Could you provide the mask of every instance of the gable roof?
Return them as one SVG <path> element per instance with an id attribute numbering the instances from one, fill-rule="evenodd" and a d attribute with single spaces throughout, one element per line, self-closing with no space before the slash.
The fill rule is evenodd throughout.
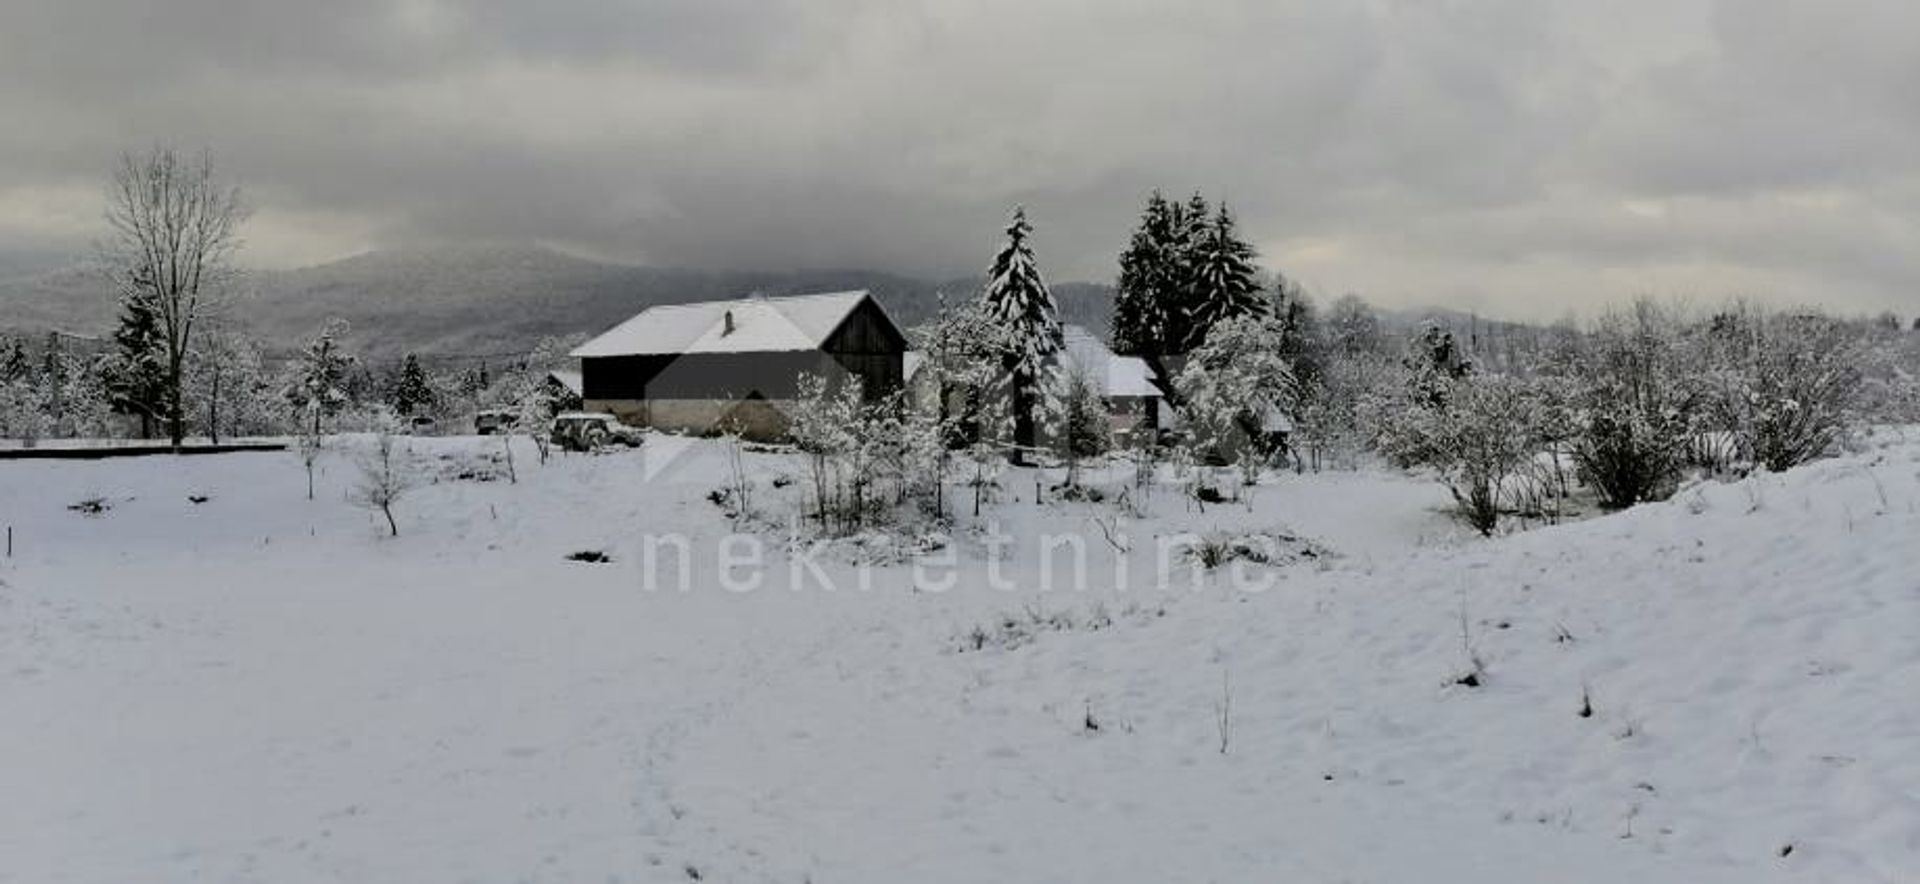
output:
<path id="1" fill-rule="evenodd" d="M 550 381 L 558 384 L 574 396 L 581 395 L 583 388 L 582 373 L 576 370 L 557 369 L 548 372 L 547 376 Z"/>
<path id="2" fill-rule="evenodd" d="M 1062 359 L 1069 367 L 1084 374 L 1099 395 L 1110 397 L 1161 397 L 1161 392 L 1151 381 L 1150 369 L 1144 361 L 1136 357 L 1117 355 L 1089 330 L 1076 324 L 1063 327 Z"/>
<path id="3" fill-rule="evenodd" d="M 867 290 L 778 297 L 757 296 L 738 299 L 651 307 L 574 349 L 569 355 L 579 357 L 806 351 L 820 349 L 852 312 L 872 298 Z"/>

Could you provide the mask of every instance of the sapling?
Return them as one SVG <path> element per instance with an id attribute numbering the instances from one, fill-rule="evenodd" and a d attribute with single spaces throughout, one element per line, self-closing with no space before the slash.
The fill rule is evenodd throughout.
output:
<path id="1" fill-rule="evenodd" d="M 1223 670 L 1221 697 L 1215 708 L 1215 718 L 1218 740 L 1218 752 L 1223 755 L 1228 754 L 1233 729 L 1232 716 L 1232 695 L 1230 677 L 1230 671 Z"/>
<path id="2" fill-rule="evenodd" d="M 361 479 L 354 491 L 354 501 L 364 507 L 378 511 L 385 517 L 391 536 L 398 537 L 397 524 L 392 511 L 393 504 L 418 484 L 418 476 L 407 451 L 396 431 L 396 421 L 384 414 L 377 424 L 372 446 L 360 458 Z"/>
<path id="3" fill-rule="evenodd" d="M 1478 688 L 1485 682 L 1486 670 L 1484 662 L 1472 637 L 1467 607 L 1463 598 L 1459 615 L 1460 636 L 1463 654 L 1468 665 L 1467 672 L 1457 677 L 1454 683 L 1468 687 Z"/>

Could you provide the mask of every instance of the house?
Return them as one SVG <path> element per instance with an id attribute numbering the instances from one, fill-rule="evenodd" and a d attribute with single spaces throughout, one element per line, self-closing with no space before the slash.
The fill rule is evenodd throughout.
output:
<path id="1" fill-rule="evenodd" d="M 881 396 L 901 386 L 906 337 L 870 294 L 865 290 L 783 297 L 752 296 L 743 299 L 651 307 L 574 350 L 570 355 L 580 359 L 582 408 L 612 413 L 628 423 L 660 429 L 700 433 L 735 431 L 754 438 L 773 439 L 785 434 L 801 374 L 814 373 L 833 381 L 858 380 L 869 397 Z"/>
<path id="2" fill-rule="evenodd" d="M 1088 329 L 1074 324 L 1063 327 L 1063 346 L 1060 356 L 1062 370 L 1084 377 L 1106 404 L 1113 430 L 1119 435 L 1127 435 L 1137 429 L 1158 429 L 1166 425 L 1163 393 L 1153 384 L 1150 367 L 1141 358 L 1118 355 Z"/>
<path id="3" fill-rule="evenodd" d="M 1151 368 L 1138 357 L 1119 356 L 1087 328 L 1074 325 L 1063 326 L 1062 348 L 1055 366 L 1061 379 L 1070 374 L 1084 378 L 1105 405 L 1113 432 L 1124 437 L 1141 428 L 1158 429 L 1168 426 L 1169 413 L 1164 404 L 1164 394 L 1151 382 Z M 910 350 L 904 360 L 905 379 L 915 406 L 924 409 L 939 408 L 941 400 L 933 379 L 920 373 L 926 362 L 925 353 Z M 963 409 L 967 391 L 947 390 L 948 408 L 957 411 Z M 976 430 L 969 428 L 961 432 L 970 437 Z"/>

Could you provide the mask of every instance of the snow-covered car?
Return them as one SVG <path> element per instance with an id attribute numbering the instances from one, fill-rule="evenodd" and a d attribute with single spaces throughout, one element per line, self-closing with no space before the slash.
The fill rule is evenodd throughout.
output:
<path id="1" fill-rule="evenodd" d="M 644 434 L 639 429 L 628 426 L 611 414 L 586 412 L 568 412 L 554 417 L 550 439 L 555 444 L 570 451 L 590 451 L 612 444 L 637 447 L 644 443 Z"/>
<path id="2" fill-rule="evenodd" d="M 413 416 L 409 421 L 409 429 L 412 435 L 421 436 L 435 435 L 437 428 L 437 422 L 432 416 Z"/>
<path id="3" fill-rule="evenodd" d="M 485 409 L 476 413 L 474 417 L 475 432 L 479 435 L 488 435 L 509 430 L 518 423 L 518 415 L 514 411 L 506 409 Z"/>

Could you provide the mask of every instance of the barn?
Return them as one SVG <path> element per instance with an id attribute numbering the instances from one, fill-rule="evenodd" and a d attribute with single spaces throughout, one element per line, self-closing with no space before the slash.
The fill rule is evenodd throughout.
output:
<path id="1" fill-rule="evenodd" d="M 614 414 L 627 423 L 665 430 L 700 433 L 736 431 L 748 437 L 770 439 L 784 435 L 800 376 L 812 372 L 836 381 L 858 379 L 869 397 L 878 397 L 901 386 L 907 339 L 869 292 L 864 290 L 780 297 L 754 296 L 734 300 L 653 306 L 571 351 L 580 361 L 582 408 Z"/>

